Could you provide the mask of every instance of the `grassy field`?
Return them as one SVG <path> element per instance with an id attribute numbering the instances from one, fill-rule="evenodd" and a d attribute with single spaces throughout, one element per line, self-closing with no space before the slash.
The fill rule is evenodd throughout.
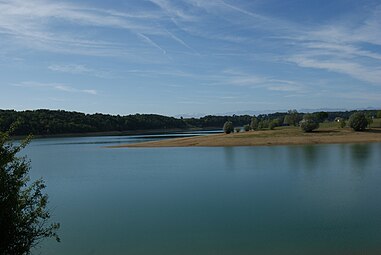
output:
<path id="1" fill-rule="evenodd" d="M 208 147 L 229 146 L 252 146 L 275 145 L 287 145 L 310 144 L 348 143 L 356 143 L 381 142 L 381 128 L 371 128 L 364 132 L 355 132 L 349 128 L 338 128 L 336 123 L 323 123 L 320 128 L 313 132 L 309 133 L 304 133 L 297 127 L 278 127 L 273 130 L 267 130 L 243 132 L 231 134 L 218 134 L 205 136 L 182 138 L 172 139 L 159 141 L 147 142 L 117 146 L 112 148 L 127 147 L 177 147 L 200 146 Z M 373 123 L 373 125 L 378 125 L 379 121 Z"/>

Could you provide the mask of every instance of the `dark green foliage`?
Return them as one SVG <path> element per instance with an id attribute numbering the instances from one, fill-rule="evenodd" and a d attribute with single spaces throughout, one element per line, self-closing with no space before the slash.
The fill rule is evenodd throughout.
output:
<path id="1" fill-rule="evenodd" d="M 342 111 L 338 112 L 327 112 L 328 114 L 328 121 L 333 121 L 338 117 L 348 120 L 353 113 L 358 112 L 356 111 Z M 361 111 L 372 116 L 376 116 L 377 115 L 377 111 L 375 110 L 364 110 L 366 111 Z"/>
<path id="2" fill-rule="evenodd" d="M 269 129 L 272 130 L 276 127 L 279 126 L 279 120 L 278 119 L 274 119 L 270 121 L 269 124 Z"/>
<path id="3" fill-rule="evenodd" d="M 184 119 L 184 121 L 187 125 L 188 127 L 209 128 L 218 128 L 222 126 L 223 126 L 226 121 L 230 121 L 234 123 L 238 126 L 242 126 L 250 122 L 252 118 L 248 115 L 244 115 L 238 116 L 239 115 L 227 116 L 215 116 L 209 115 L 204 117 L 198 118 L 192 118 Z"/>
<path id="4" fill-rule="evenodd" d="M 377 110 L 376 116 L 377 118 L 381 118 L 381 110 L 379 110 L 378 112 Z"/>
<path id="5" fill-rule="evenodd" d="M 326 112 L 320 111 L 322 112 L 319 112 L 315 113 L 316 117 L 318 122 L 321 123 L 325 121 L 328 117 L 328 113 Z"/>
<path id="6" fill-rule="evenodd" d="M 368 113 L 367 115 L 366 113 L 367 124 L 368 122 L 368 126 L 370 129 L 370 126 L 373 122 L 374 115 L 373 117 L 372 115 Z"/>
<path id="7" fill-rule="evenodd" d="M 101 114 L 87 114 L 75 112 L 44 110 L 27 111 L 19 112 L 7 110 L 0 110 L 0 131 L 8 130 L 11 124 L 17 121 L 20 123 L 13 135 L 27 135 L 31 134 L 36 135 L 63 134 L 77 133 L 96 132 L 126 131 L 133 130 L 166 129 L 183 128 L 188 127 L 184 120 L 153 114 L 138 114 L 125 116 Z"/>
<path id="8" fill-rule="evenodd" d="M 247 124 L 243 126 L 244 131 L 246 132 L 250 131 L 250 125 Z"/>
<path id="9" fill-rule="evenodd" d="M 234 127 L 232 122 L 230 121 L 226 121 L 228 122 L 225 122 L 223 126 L 223 130 L 226 134 L 230 134 L 230 133 L 234 132 Z"/>
<path id="10" fill-rule="evenodd" d="M 235 129 L 236 134 L 237 132 L 238 134 L 241 130 L 241 128 L 237 127 Z"/>
<path id="11" fill-rule="evenodd" d="M 258 128 L 259 130 L 269 128 L 270 122 L 268 119 L 264 119 L 260 120 L 258 124 Z"/>
<path id="12" fill-rule="evenodd" d="M 289 110 L 287 115 L 284 118 L 284 124 L 288 125 L 297 126 L 301 118 L 300 119 L 300 114 L 296 111 L 298 110 Z"/>
<path id="13" fill-rule="evenodd" d="M 300 124 L 301 129 L 305 132 L 311 132 L 319 127 L 319 122 L 317 116 L 314 114 L 305 114 Z"/>
<path id="14" fill-rule="evenodd" d="M 268 114 L 262 114 L 252 117 L 248 115 L 218 116 L 209 115 L 201 118 L 180 118 L 180 119 L 153 114 L 139 114 L 123 116 L 118 115 L 98 114 L 87 114 L 76 112 L 70 112 L 58 110 L 45 110 L 23 111 L 19 112 L 11 110 L 0 110 L 0 131 L 8 130 L 11 124 L 18 120 L 21 124 L 13 134 L 16 135 L 27 135 L 31 134 L 36 135 L 71 134 L 75 134 L 94 132 L 118 132 L 161 129 L 159 130 L 172 129 L 201 128 L 220 128 L 227 121 L 231 121 L 239 127 L 251 122 L 251 128 L 255 130 L 259 128 L 259 122 L 262 122 L 261 128 L 268 128 L 272 120 L 279 119 L 279 125 L 293 125 L 297 126 L 303 114 L 293 110 L 286 112 L 279 112 Z M 328 115 L 327 121 L 333 121 L 337 116 L 346 119 L 355 111 L 348 111 L 344 112 L 317 112 L 316 114 L 322 119 Z M 366 113 L 372 116 L 376 116 L 377 111 L 369 109 Z"/>
<path id="15" fill-rule="evenodd" d="M 30 167 L 29 163 L 25 157 L 18 157 L 16 154 L 27 145 L 27 141 L 18 146 L 13 145 L 9 140 L 9 132 L 4 133 L 0 133 L 0 230 L 0 254 L 19 255 L 29 254 L 31 248 L 35 247 L 43 238 L 55 238 L 58 242 L 59 239 L 56 233 L 59 227 L 58 223 L 48 225 L 50 215 L 46 208 L 48 200 L 47 194 L 42 194 L 46 184 L 40 179 L 30 184 L 28 174 Z"/>
<path id="16" fill-rule="evenodd" d="M 349 119 L 349 125 L 353 130 L 358 131 L 364 131 L 366 128 L 368 124 L 368 121 L 364 113 L 362 112 L 356 112 L 352 114 Z"/>
<path id="17" fill-rule="evenodd" d="M 257 130 L 258 128 L 258 124 L 259 124 L 258 120 L 254 115 L 251 120 L 250 126 L 252 130 Z"/>

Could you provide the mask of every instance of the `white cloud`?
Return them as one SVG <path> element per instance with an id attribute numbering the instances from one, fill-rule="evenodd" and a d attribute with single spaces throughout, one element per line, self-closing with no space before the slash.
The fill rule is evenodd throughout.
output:
<path id="1" fill-rule="evenodd" d="M 54 90 L 71 93 L 82 93 L 86 94 L 97 95 L 97 91 L 93 89 L 78 89 L 74 87 L 59 83 L 45 83 L 29 81 L 25 81 L 27 82 L 16 83 L 18 84 L 13 84 L 13 86 L 25 88 L 36 88 Z"/>

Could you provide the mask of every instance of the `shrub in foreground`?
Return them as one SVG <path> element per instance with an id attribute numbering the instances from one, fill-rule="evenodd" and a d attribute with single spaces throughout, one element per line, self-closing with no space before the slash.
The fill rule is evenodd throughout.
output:
<path id="1" fill-rule="evenodd" d="M 60 228 L 58 223 L 48 224 L 50 216 L 49 212 L 46 208 L 48 202 L 47 195 L 42 192 L 46 184 L 40 179 L 30 184 L 28 173 L 30 169 L 29 161 L 24 157 L 17 156 L 20 150 L 24 148 L 28 141 L 26 141 L 16 146 L 9 141 L 9 132 L 3 133 L 0 132 L 0 254 L 19 255 L 30 254 L 30 250 L 37 245 L 45 238 L 54 238 L 59 241 L 56 231 Z"/>
<path id="2" fill-rule="evenodd" d="M 303 119 L 300 123 L 300 125 L 301 129 L 305 132 L 311 132 L 316 129 L 319 128 L 319 124 L 318 120 L 315 115 L 311 114 L 308 114 L 304 115 Z"/>
<path id="3" fill-rule="evenodd" d="M 353 130 L 358 131 L 364 131 L 366 128 L 368 124 L 368 121 L 364 113 L 360 112 L 355 112 L 357 113 L 352 114 L 349 119 L 349 125 Z"/>

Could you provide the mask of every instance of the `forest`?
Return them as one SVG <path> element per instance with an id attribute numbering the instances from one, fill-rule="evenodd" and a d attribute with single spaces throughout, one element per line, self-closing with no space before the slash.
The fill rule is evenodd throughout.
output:
<path id="1" fill-rule="evenodd" d="M 115 132 L 136 131 L 151 130 L 196 129 L 203 129 L 222 128 L 225 122 L 229 121 L 233 122 L 234 126 L 242 126 L 250 123 L 253 116 L 247 115 L 219 116 L 210 115 L 199 118 L 177 118 L 154 114 L 138 114 L 122 116 L 97 113 L 93 114 L 88 114 L 77 112 L 72 112 L 61 110 L 53 110 L 42 109 L 38 110 L 17 111 L 13 110 L 0 110 L 0 131 L 7 131 L 13 123 L 18 123 L 13 135 L 48 135 L 71 134 L 78 134 L 100 132 Z M 291 112 L 301 118 L 304 115 L 295 110 L 287 112 L 278 112 L 270 114 L 262 114 L 255 117 L 260 121 L 263 120 L 276 120 L 283 125 L 287 125 L 284 118 Z M 321 121 L 332 121 L 337 117 L 347 119 L 355 111 L 346 111 L 344 112 L 317 112 L 318 116 L 321 116 Z M 369 115 L 376 115 L 377 111 L 370 110 L 365 112 Z"/>

